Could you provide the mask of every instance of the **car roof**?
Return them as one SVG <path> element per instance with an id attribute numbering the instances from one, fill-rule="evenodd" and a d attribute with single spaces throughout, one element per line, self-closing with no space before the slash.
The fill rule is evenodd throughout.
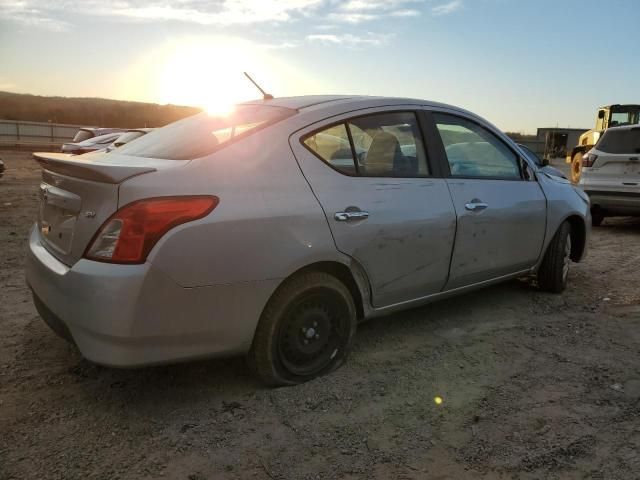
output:
<path id="1" fill-rule="evenodd" d="M 352 107 L 358 107 L 365 108 L 386 105 L 417 105 L 439 107 L 471 113 L 460 108 L 442 103 L 425 100 L 411 98 L 395 97 L 350 95 L 309 95 L 301 96 L 283 97 L 265 100 L 263 99 L 244 102 L 244 104 L 253 105 L 265 105 L 283 107 L 298 110 L 332 108 L 342 105 Z"/>

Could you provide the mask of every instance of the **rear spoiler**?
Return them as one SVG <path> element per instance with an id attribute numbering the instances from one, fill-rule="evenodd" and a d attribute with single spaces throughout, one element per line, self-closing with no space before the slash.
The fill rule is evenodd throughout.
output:
<path id="1" fill-rule="evenodd" d="M 128 178 L 142 174 L 156 171 L 157 168 L 150 166 L 144 166 L 128 165 L 119 163 L 100 161 L 101 154 L 91 159 L 85 157 L 81 159 L 77 156 L 61 153 L 55 153 L 35 152 L 32 157 L 46 170 L 68 176 L 99 182 L 117 184 Z"/>

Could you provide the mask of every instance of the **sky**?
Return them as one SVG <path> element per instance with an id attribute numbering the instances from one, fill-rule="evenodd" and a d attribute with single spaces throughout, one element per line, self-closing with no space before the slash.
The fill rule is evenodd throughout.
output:
<path id="1" fill-rule="evenodd" d="M 640 103 L 640 0 L 307 0 L 101 0 L 0 0 L 0 90 L 41 95 L 84 96 L 200 106 L 220 110 L 230 103 L 259 97 L 255 89 L 241 74 L 246 70 L 269 92 L 276 96 L 315 94 L 361 94 L 419 98 L 453 104 L 483 116 L 503 130 L 534 134 L 537 127 L 593 128 L 597 106 L 615 103 Z"/>

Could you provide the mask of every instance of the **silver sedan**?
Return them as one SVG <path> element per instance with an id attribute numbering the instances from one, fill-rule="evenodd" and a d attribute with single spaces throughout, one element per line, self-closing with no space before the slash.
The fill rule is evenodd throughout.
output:
<path id="1" fill-rule="evenodd" d="M 157 364 L 220 355 L 246 354 L 253 369 L 269 385 L 296 384 L 331 371 L 344 362 L 360 321 L 517 277 L 536 276 L 539 289 L 560 293 L 567 284 L 570 263 L 585 256 L 590 225 L 588 197 L 564 179 L 545 173 L 497 128 L 476 115 L 452 106 L 419 100 L 375 97 L 309 96 L 241 103 L 227 117 L 199 114 L 154 131 L 113 152 L 83 160 L 59 154 L 34 154 L 43 167 L 39 216 L 30 234 L 27 275 L 39 313 L 55 332 L 75 343 L 86 358 L 100 364 L 123 367 Z"/>

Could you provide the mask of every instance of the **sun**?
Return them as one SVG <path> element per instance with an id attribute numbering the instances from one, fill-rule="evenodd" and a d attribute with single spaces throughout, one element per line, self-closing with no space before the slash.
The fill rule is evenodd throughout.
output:
<path id="1" fill-rule="evenodd" d="M 264 53 L 236 40 L 220 38 L 220 39 L 182 41 L 172 45 L 166 49 L 163 62 L 157 81 L 158 99 L 162 103 L 199 106 L 211 114 L 226 114 L 232 111 L 236 103 L 259 97 L 259 93 L 243 75 L 243 71 L 269 71 L 269 59 Z"/>

